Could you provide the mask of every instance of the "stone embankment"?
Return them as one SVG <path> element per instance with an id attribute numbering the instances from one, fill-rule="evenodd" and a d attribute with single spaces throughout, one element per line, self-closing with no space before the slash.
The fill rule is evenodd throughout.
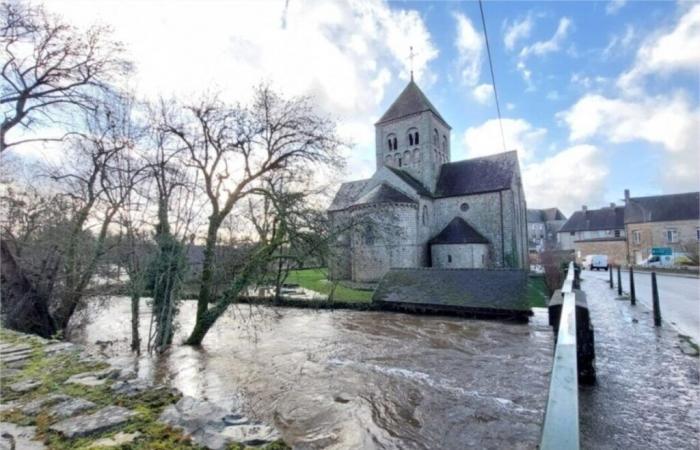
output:
<path id="1" fill-rule="evenodd" d="M 251 447 L 273 449 L 287 449 L 274 427 L 250 419 L 238 411 L 229 411 L 209 402 L 181 395 L 178 391 L 137 378 L 132 371 L 113 368 L 108 363 L 79 346 L 65 342 L 52 341 L 0 329 L 0 449 L 93 449 L 97 448 L 172 449 L 241 449 Z"/>

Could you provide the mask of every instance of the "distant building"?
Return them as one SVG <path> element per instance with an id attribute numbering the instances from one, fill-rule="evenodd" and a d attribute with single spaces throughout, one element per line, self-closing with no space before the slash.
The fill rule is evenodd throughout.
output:
<path id="1" fill-rule="evenodd" d="M 527 267 L 526 208 L 517 154 L 513 151 L 474 159 L 451 162 L 451 128 L 412 79 L 399 96 L 375 125 L 376 143 L 376 171 L 371 178 L 342 184 L 328 210 L 332 226 L 338 235 L 333 245 L 329 266 L 331 278 L 367 282 L 377 281 L 391 268 L 419 268 L 424 267 L 457 268 L 507 267 L 522 268 Z"/>
<path id="2" fill-rule="evenodd" d="M 584 205 L 580 211 L 576 211 L 564 224 L 558 232 L 560 248 L 564 250 L 574 250 L 578 260 L 590 254 L 600 254 L 607 255 L 610 263 L 617 264 L 625 263 L 627 258 L 627 251 L 625 225 L 624 219 L 625 215 L 625 207 L 612 203 L 607 207 L 591 210 Z"/>
<path id="3" fill-rule="evenodd" d="M 696 192 L 643 197 L 630 197 L 630 191 L 625 189 L 625 205 L 624 223 L 628 239 L 627 255 L 630 262 L 638 264 L 651 255 L 653 249 L 669 249 L 673 252 L 687 252 L 700 244 L 700 193 Z"/>
<path id="4" fill-rule="evenodd" d="M 528 242 L 529 252 L 541 252 L 547 249 L 558 249 L 558 232 L 565 223 L 567 219 L 558 208 L 549 208 L 545 209 L 527 209 Z"/>

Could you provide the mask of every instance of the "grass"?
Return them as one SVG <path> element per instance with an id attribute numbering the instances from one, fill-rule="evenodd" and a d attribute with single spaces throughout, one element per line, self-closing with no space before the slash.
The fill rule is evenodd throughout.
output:
<path id="1" fill-rule="evenodd" d="M 527 300 L 529 307 L 546 307 L 548 303 L 549 297 L 548 291 L 543 277 L 528 277 L 527 286 Z"/>
<path id="2" fill-rule="evenodd" d="M 180 395 L 166 388 L 148 390 L 132 397 L 114 394 L 109 384 L 91 387 L 63 383 L 72 375 L 90 371 L 100 370 L 108 367 L 106 363 L 82 360 L 77 351 L 60 353 L 54 356 L 46 356 L 41 349 L 43 344 L 35 338 L 0 329 L 0 343 L 26 343 L 32 346 L 32 356 L 26 366 L 17 373 L 8 372 L 0 361 L 0 373 L 5 373 L 0 378 L 0 389 L 3 403 L 14 401 L 22 405 L 35 399 L 53 394 L 62 394 L 86 399 L 97 404 L 93 409 L 85 412 L 87 414 L 108 405 L 115 405 L 125 407 L 136 412 L 136 416 L 125 424 L 112 430 L 87 437 L 69 439 L 49 430 L 50 426 L 59 420 L 48 413 L 50 406 L 46 406 L 35 416 L 23 414 L 18 407 L 0 413 L 0 421 L 35 426 L 37 430 L 37 437 L 51 449 L 63 450 L 74 449 L 89 449 L 95 440 L 112 436 L 118 432 L 132 433 L 137 432 L 142 433 L 134 442 L 121 447 L 135 450 L 158 449 L 166 450 L 205 449 L 191 442 L 189 437 L 157 420 L 163 409 L 179 399 Z M 24 393 L 17 393 L 8 389 L 8 385 L 16 382 L 30 379 L 41 381 L 42 385 L 32 391 Z M 288 448 L 283 442 L 279 441 L 264 447 L 270 450 L 278 450 Z M 244 449 L 240 444 L 231 443 L 229 449 Z"/>
<path id="3" fill-rule="evenodd" d="M 294 283 L 299 285 L 304 288 L 328 295 L 331 291 L 333 287 L 333 283 L 327 279 L 327 270 L 322 268 L 315 269 L 303 269 L 290 271 L 289 275 L 286 281 L 288 283 Z M 353 302 L 371 302 L 373 291 L 354 289 L 338 284 L 334 293 L 334 300 L 338 301 Z"/>

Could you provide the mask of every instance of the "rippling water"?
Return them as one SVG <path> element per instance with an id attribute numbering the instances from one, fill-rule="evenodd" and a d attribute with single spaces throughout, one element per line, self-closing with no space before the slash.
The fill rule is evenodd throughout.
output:
<path id="1" fill-rule="evenodd" d="M 132 356 L 129 350 L 130 310 L 127 298 L 112 298 L 105 302 L 93 302 L 75 321 L 69 339 L 94 347 L 122 365 L 132 365 L 141 377 L 167 382 L 189 395 L 209 399 L 225 406 L 237 404 L 253 415 L 275 424 L 287 442 L 298 448 L 535 448 L 539 440 L 551 364 L 552 334 L 544 316 L 537 315 L 527 324 L 377 312 L 327 311 L 242 306 L 233 308 L 215 325 L 200 348 L 177 345 L 160 358 Z M 195 302 L 185 302 L 180 310 L 178 343 L 191 328 L 195 312 Z M 142 333 L 146 333 L 150 317 L 145 308 L 141 313 Z"/>

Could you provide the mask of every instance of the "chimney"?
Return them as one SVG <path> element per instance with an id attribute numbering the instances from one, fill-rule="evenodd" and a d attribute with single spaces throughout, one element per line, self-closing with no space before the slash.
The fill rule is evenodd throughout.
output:
<path id="1" fill-rule="evenodd" d="M 613 202 L 610 203 L 610 208 L 614 209 L 616 206 L 617 205 Z"/>
<path id="2" fill-rule="evenodd" d="M 584 213 L 587 211 L 587 207 L 586 205 L 582 205 L 582 208 L 581 208 Z"/>
<path id="3" fill-rule="evenodd" d="M 628 202 L 630 198 L 630 191 L 629 189 L 625 189 L 624 192 L 624 197 L 625 203 L 629 203 Z"/>

